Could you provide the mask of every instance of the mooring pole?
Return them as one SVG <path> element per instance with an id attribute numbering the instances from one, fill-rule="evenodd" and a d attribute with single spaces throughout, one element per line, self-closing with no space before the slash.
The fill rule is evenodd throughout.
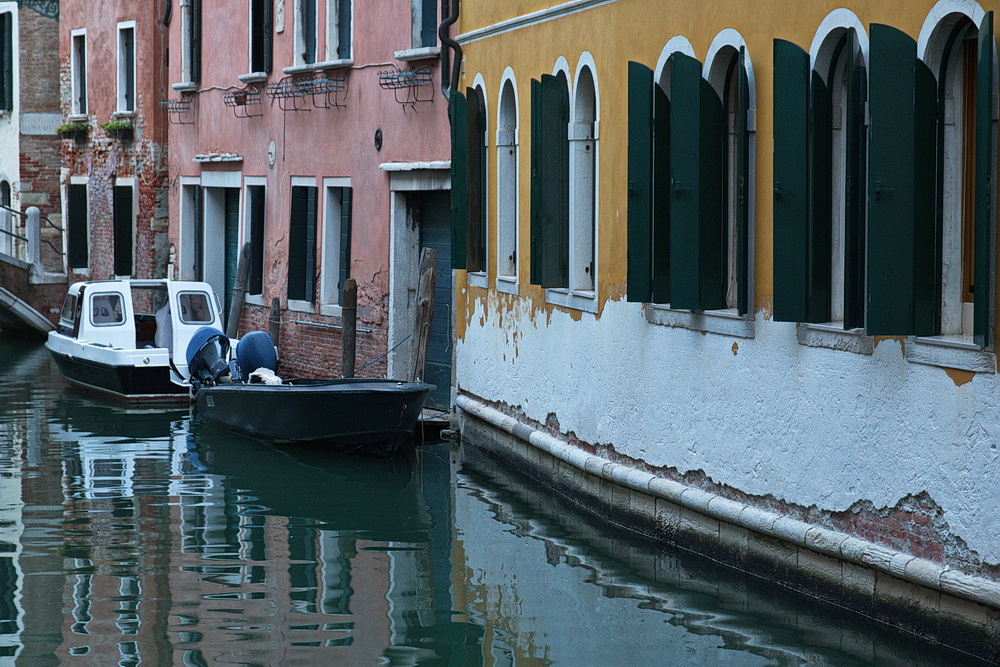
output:
<path id="1" fill-rule="evenodd" d="M 436 279 L 436 250 L 425 247 L 421 250 L 420 271 L 418 282 L 415 323 L 413 333 L 413 338 L 411 358 L 413 364 L 410 376 L 410 381 L 423 381 L 434 306 L 434 294 Z"/>
<path id="2" fill-rule="evenodd" d="M 357 300 L 357 285 L 355 279 L 349 277 L 344 284 L 342 300 L 342 339 L 341 343 L 342 353 L 342 359 L 341 368 L 343 377 L 348 377 L 354 374 L 356 358 L 356 322 Z"/>
<path id="3" fill-rule="evenodd" d="M 248 242 L 243 245 L 238 262 L 237 271 L 227 323 L 226 335 L 230 338 L 237 338 L 239 321 L 245 299 L 249 277 L 249 269 L 250 243 Z"/>
<path id="4" fill-rule="evenodd" d="M 272 341 L 275 347 L 279 347 L 280 337 L 281 318 L 280 311 L 280 300 L 273 297 L 268 320 L 268 334 Z"/>

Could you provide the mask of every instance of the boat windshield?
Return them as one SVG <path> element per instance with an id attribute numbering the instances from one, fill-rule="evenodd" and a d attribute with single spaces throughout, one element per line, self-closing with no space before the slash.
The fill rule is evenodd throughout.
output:
<path id="1" fill-rule="evenodd" d="M 77 314 L 77 295 L 73 293 L 67 293 L 60 315 L 60 324 L 70 328 L 74 326 Z"/>

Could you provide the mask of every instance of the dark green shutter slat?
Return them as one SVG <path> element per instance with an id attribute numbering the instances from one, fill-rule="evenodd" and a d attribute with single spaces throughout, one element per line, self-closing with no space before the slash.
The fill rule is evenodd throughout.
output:
<path id="1" fill-rule="evenodd" d="M 2 91 L 0 91 L 0 110 L 13 110 L 13 54 L 12 13 L 0 14 L 0 39 L 4 42 L 0 46 L 0 58 L 2 58 Z"/>
<path id="2" fill-rule="evenodd" d="M 345 187 L 341 189 L 340 249 L 339 264 L 340 269 L 339 274 L 338 291 L 342 293 L 343 287 L 350 275 L 351 251 L 352 199 L 352 188 Z"/>
<path id="3" fill-rule="evenodd" d="M 873 23 L 871 27 L 869 185 L 868 248 L 868 291 L 867 332 L 874 335 L 925 335 L 934 333 L 935 310 L 935 182 L 936 90 L 933 74 L 916 57 L 916 44 L 912 38 L 892 27 Z"/>
<path id="4" fill-rule="evenodd" d="M 437 2 L 434 0 L 421 0 L 421 39 L 420 46 L 425 47 L 431 47 L 435 46 L 437 38 Z"/>
<path id="5" fill-rule="evenodd" d="M 202 4 L 201 0 L 192 0 L 191 9 L 191 28 L 190 51 L 189 56 L 191 64 L 191 82 L 196 83 L 200 82 L 201 74 L 202 44 Z"/>
<path id="6" fill-rule="evenodd" d="M 289 244 L 288 277 L 288 298 L 295 300 L 312 301 L 315 287 L 315 239 L 316 217 L 316 187 L 292 186 Z"/>
<path id="7" fill-rule="evenodd" d="M 569 106 L 568 90 L 564 79 L 551 75 L 541 75 L 542 118 L 541 155 L 540 169 L 543 173 L 542 184 L 542 216 L 541 225 L 543 252 L 541 287 L 567 287 L 569 283 L 568 259 L 569 243 L 569 152 L 568 136 Z"/>
<path id="8" fill-rule="evenodd" d="M 467 103 L 465 97 L 456 90 L 450 97 L 451 137 L 452 154 L 451 165 L 451 255 L 453 269 L 466 269 L 467 252 L 468 194 L 467 180 L 468 176 L 468 153 L 465 140 L 467 120 Z"/>
<path id="9" fill-rule="evenodd" d="M 849 77 L 846 88 L 845 111 L 846 152 L 845 165 L 844 303 L 844 329 L 864 327 L 865 249 L 865 232 L 864 217 L 865 213 L 866 155 L 865 108 L 867 85 L 866 72 L 862 62 L 857 58 L 858 41 L 856 32 L 852 28 L 847 53 L 846 69 Z"/>
<path id="10" fill-rule="evenodd" d="M 307 187 L 306 214 L 305 281 L 305 300 L 313 302 L 315 291 L 316 269 L 316 245 L 318 189 L 314 187 Z"/>
<path id="11" fill-rule="evenodd" d="M 670 301 L 670 279 L 669 268 L 670 246 L 670 207 L 671 203 L 670 170 L 670 103 L 664 91 L 658 84 L 653 84 L 653 141 L 652 228 L 652 302 L 667 305 Z"/>
<path id="12" fill-rule="evenodd" d="M 132 274 L 133 234 L 133 192 L 131 187 L 125 186 L 114 186 L 113 191 L 113 229 L 114 273 L 119 276 L 128 276 Z"/>
<path id="13" fill-rule="evenodd" d="M 541 148 L 542 124 L 541 120 L 542 106 L 540 81 L 531 79 L 531 113 L 530 198 L 530 242 L 529 283 L 534 284 L 540 284 L 542 273 L 543 250 L 542 239 L 542 195 Z"/>
<path id="14" fill-rule="evenodd" d="M 748 118 L 750 106 L 749 93 L 749 84 L 746 66 L 745 47 L 739 47 L 737 106 L 735 112 L 736 166 L 736 210 L 737 256 L 736 260 L 737 310 L 740 315 L 746 315 L 749 310 L 751 278 L 749 274 L 749 254 L 751 250 L 749 246 L 749 183 L 750 179 Z"/>
<path id="15" fill-rule="evenodd" d="M 808 239 L 809 254 L 808 261 L 807 322 L 828 322 L 831 318 L 832 240 L 833 217 L 832 212 L 832 103 L 830 93 L 820 74 L 814 70 L 811 74 L 810 99 L 810 134 L 809 139 L 810 153 L 809 176 L 810 186 L 809 205 L 810 209 Z"/>
<path id="16" fill-rule="evenodd" d="M 646 66 L 636 62 L 628 62 L 628 164 L 627 257 L 627 301 L 632 302 L 647 302 L 652 300 L 653 242 L 652 218 L 653 190 L 653 71 Z"/>
<path id="17" fill-rule="evenodd" d="M 347 59 L 351 57 L 352 40 L 352 4 L 353 0 L 339 0 L 338 21 L 338 58 L 343 59 Z"/>
<path id="18" fill-rule="evenodd" d="M 809 138 L 808 117 L 810 68 L 809 54 L 795 44 L 784 40 L 774 40 L 774 153 L 773 270 L 774 290 L 773 317 L 775 321 L 800 322 L 808 320 L 807 302 L 809 277 L 808 254 L 808 222 L 809 212 L 808 189 L 808 154 Z"/>
<path id="19" fill-rule="evenodd" d="M 481 92 L 468 87 L 466 91 L 467 107 L 467 120 L 465 138 L 467 148 L 468 190 L 468 224 L 467 239 L 468 255 L 466 267 L 470 271 L 485 271 L 485 240 L 486 152 L 484 144 L 485 134 L 485 112 Z"/>
<path id="20" fill-rule="evenodd" d="M 250 240 L 251 246 L 250 259 L 249 294 L 263 294 L 263 263 L 265 231 L 264 223 L 265 217 L 265 186 L 249 186 L 247 190 L 249 197 L 250 231 Z"/>
<path id="21" fill-rule="evenodd" d="M 979 28 L 979 36 L 976 91 L 975 168 L 974 311 L 974 340 L 977 345 L 986 346 L 992 342 L 993 317 L 993 244 L 992 195 L 995 182 L 992 155 L 993 138 L 992 127 L 993 83 L 993 11 L 986 13 Z"/>
<path id="22" fill-rule="evenodd" d="M 701 62 L 682 54 L 674 53 L 673 58 L 671 85 L 670 160 L 673 194 L 670 218 L 670 276 L 671 306 L 681 309 L 716 309 L 725 307 L 725 253 L 726 237 L 723 231 L 723 139 L 724 123 L 722 102 L 710 84 L 701 77 Z"/>
<path id="23" fill-rule="evenodd" d="M 87 268 L 89 259 L 88 242 L 88 209 L 87 186 L 80 184 L 69 184 L 68 189 L 68 204 L 67 208 L 68 220 L 68 234 L 67 245 L 68 263 L 70 268 Z"/>
<path id="24" fill-rule="evenodd" d="M 302 46 L 303 50 L 302 55 L 304 64 L 311 64 L 316 62 L 317 35 L 316 14 L 316 0 L 301 0 L 301 12 L 300 17 L 302 21 L 301 29 L 303 41 Z"/>

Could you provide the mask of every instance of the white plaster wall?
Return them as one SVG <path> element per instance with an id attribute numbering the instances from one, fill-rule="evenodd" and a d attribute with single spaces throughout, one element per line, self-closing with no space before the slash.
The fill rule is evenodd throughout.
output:
<path id="1" fill-rule="evenodd" d="M 12 47 L 14 80 L 13 109 L 9 112 L 0 112 L 0 180 L 8 180 L 12 188 L 12 207 L 17 209 L 20 194 L 19 169 L 20 145 L 19 141 L 20 127 L 20 99 L 19 86 L 20 82 L 19 19 L 17 2 L 0 2 L 0 12 L 11 12 L 13 17 L 12 32 L 14 43 Z"/>
<path id="2" fill-rule="evenodd" d="M 844 510 L 857 501 L 869 500 L 877 507 L 893 507 L 902 497 L 926 491 L 944 510 L 949 527 L 987 562 L 1000 563 L 1000 539 L 995 526 L 1000 510 L 1000 381 L 995 374 L 979 374 L 960 387 L 940 368 L 907 362 L 898 341 L 884 339 L 870 356 L 797 344 L 795 325 L 765 321 L 758 315 L 754 340 L 649 324 L 639 303 L 607 302 L 599 320 L 585 312 L 577 322 L 565 311 L 534 312 L 528 302 L 491 292 L 487 303 L 477 299 L 463 340 L 456 345 L 456 367 L 459 391 L 520 408 L 528 418 L 544 423 L 549 412 L 557 414 L 562 432 L 573 431 L 583 441 L 612 445 L 617 451 L 656 466 L 674 466 L 682 473 L 700 469 L 715 481 L 754 495 L 771 494 L 787 502 L 834 511 Z"/>

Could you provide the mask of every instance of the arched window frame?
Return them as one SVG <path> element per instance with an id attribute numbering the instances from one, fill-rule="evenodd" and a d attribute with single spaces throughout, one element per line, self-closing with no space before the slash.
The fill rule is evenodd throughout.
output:
<path id="1" fill-rule="evenodd" d="M 600 102 L 596 66 L 593 57 L 589 52 L 584 52 L 578 61 L 571 98 L 570 125 L 568 133 L 570 148 L 570 253 L 569 261 L 570 292 L 586 298 L 594 298 L 597 288 L 598 243 L 599 157 L 599 135 Z"/>
<path id="2" fill-rule="evenodd" d="M 474 208 L 470 199 L 468 250 L 469 254 L 469 285 L 487 288 L 489 248 L 488 200 L 489 164 L 488 154 L 490 128 L 489 124 L 487 87 L 482 73 L 477 73 L 474 78 L 468 101 L 469 109 L 470 127 L 469 144 L 470 178 L 476 179 L 478 183 L 470 184 L 470 188 L 475 186 L 469 196 L 478 198 L 478 209 Z M 481 106 L 479 116 L 481 125 L 478 129 L 472 126 L 473 105 L 478 101 Z M 478 169 L 472 169 L 473 159 L 478 159 Z M 472 153 L 473 144 L 478 148 L 478 156 Z M 476 136 L 471 136 L 474 131 Z"/>
<path id="3" fill-rule="evenodd" d="M 512 68 L 507 67 L 502 77 L 498 97 L 496 142 L 497 198 L 497 272 L 496 281 L 497 291 L 518 294 L 518 272 L 519 186 L 520 180 L 519 157 L 519 106 L 517 81 Z"/>

